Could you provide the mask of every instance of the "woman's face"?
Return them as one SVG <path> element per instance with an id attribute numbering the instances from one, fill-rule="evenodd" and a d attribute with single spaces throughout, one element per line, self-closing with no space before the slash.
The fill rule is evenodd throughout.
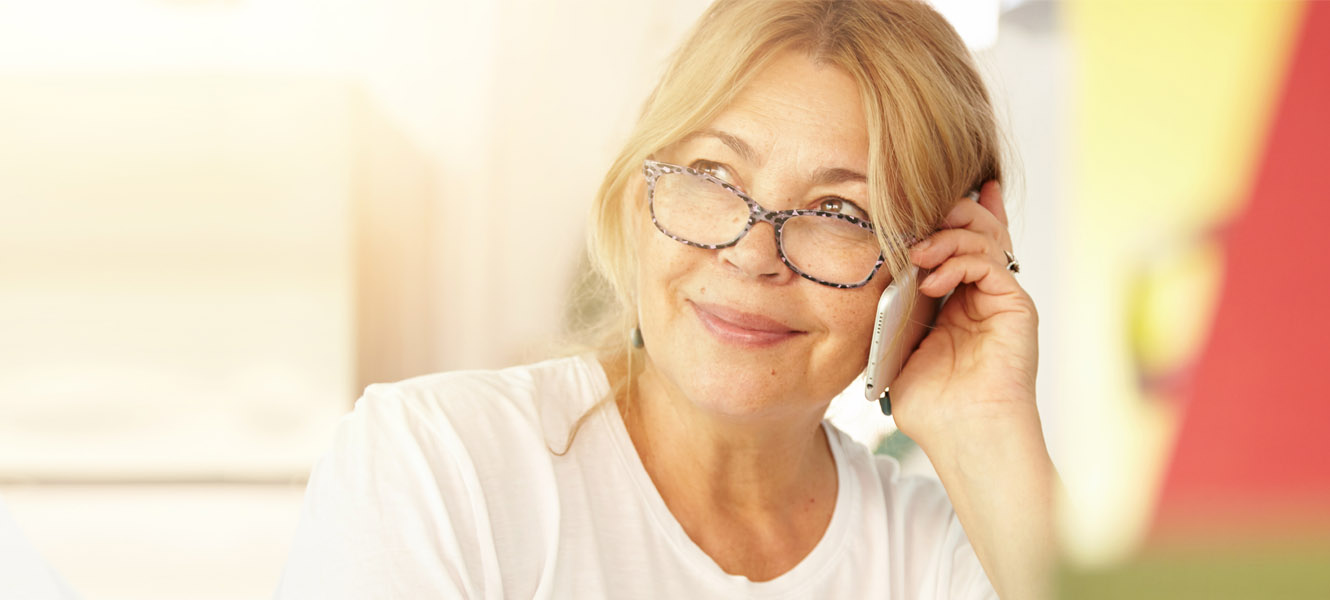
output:
<path id="1" fill-rule="evenodd" d="M 798 276 L 779 260 L 773 226 L 759 222 L 735 246 L 718 250 L 690 247 L 664 235 L 652 224 L 644 195 L 638 196 L 639 316 L 648 357 L 649 383 L 669 387 L 702 408 L 738 417 L 797 411 L 819 411 L 864 368 L 877 299 L 891 278 L 883 268 L 865 287 L 839 290 Z M 784 53 L 760 71 L 729 107 L 702 128 L 652 156 L 659 161 L 695 168 L 731 182 L 768 210 L 807 209 L 837 210 L 862 217 L 867 203 L 868 136 L 858 89 L 850 76 L 831 66 L 817 66 L 799 53 Z"/>

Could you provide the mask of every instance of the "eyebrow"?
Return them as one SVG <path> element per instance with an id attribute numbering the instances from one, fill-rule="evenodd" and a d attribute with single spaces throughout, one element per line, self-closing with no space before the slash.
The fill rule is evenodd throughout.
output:
<path id="1" fill-rule="evenodd" d="M 853 182 L 866 183 L 866 175 L 849 169 L 839 168 L 832 168 L 818 171 L 814 178 L 814 185 L 833 185 L 848 182 Z"/>
<path id="2" fill-rule="evenodd" d="M 742 157 L 748 162 L 759 166 L 762 162 L 757 152 L 748 144 L 738 137 L 723 131 L 708 128 L 691 132 L 679 141 L 685 143 L 697 138 L 706 136 L 716 138 Z"/>
<path id="3" fill-rule="evenodd" d="M 732 134 L 716 129 L 707 128 L 692 132 L 681 139 L 679 143 L 685 143 L 699 137 L 707 136 L 715 138 L 730 148 L 751 164 L 760 165 L 762 161 L 760 156 L 750 145 L 740 138 Z M 849 182 L 867 183 L 866 175 L 853 170 L 841 168 L 820 169 L 813 178 L 813 185 L 832 185 Z"/>

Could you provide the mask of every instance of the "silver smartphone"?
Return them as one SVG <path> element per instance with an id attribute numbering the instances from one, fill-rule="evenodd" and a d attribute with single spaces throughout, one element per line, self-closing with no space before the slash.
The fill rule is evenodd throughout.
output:
<path id="1" fill-rule="evenodd" d="M 907 273 L 893 281 L 881 295 L 877 309 L 867 367 L 865 372 L 866 400 L 879 401 L 890 388 L 891 384 L 902 368 L 909 356 L 932 327 L 939 309 L 945 299 L 933 299 L 919 294 L 917 288 L 919 268 L 912 265 Z M 911 300 L 914 296 L 913 310 L 907 315 L 906 310 L 910 308 Z M 890 414 L 888 405 L 883 404 L 884 413 Z"/>

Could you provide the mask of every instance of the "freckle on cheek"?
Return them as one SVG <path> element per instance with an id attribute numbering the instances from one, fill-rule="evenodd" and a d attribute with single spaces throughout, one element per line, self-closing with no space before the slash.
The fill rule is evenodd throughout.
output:
<path id="1" fill-rule="evenodd" d="M 770 371 L 770 375 L 775 376 L 777 372 L 775 371 L 777 370 L 773 369 Z"/>

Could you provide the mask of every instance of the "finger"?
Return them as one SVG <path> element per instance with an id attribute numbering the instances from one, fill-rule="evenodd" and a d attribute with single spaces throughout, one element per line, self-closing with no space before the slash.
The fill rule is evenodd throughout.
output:
<path id="1" fill-rule="evenodd" d="M 974 201 L 960 201 L 955 204 L 943 220 L 942 224 L 943 228 L 952 229 L 966 229 L 980 233 L 996 241 L 999 249 L 1010 250 L 1011 244 L 1007 229 L 992 212 Z"/>
<path id="2" fill-rule="evenodd" d="M 1005 265 L 1005 256 L 995 240 L 988 236 L 968 229 L 945 229 L 937 232 L 910 248 L 910 257 L 912 262 L 922 268 L 932 269 L 954 255 L 975 254 L 986 256 Z"/>
<path id="3" fill-rule="evenodd" d="M 985 256 L 977 254 L 966 254 L 953 257 L 944 262 L 920 283 L 920 291 L 929 297 L 942 297 L 962 284 L 975 284 L 979 291 L 991 295 L 1002 295 L 1018 291 L 1020 287 L 1010 271 Z"/>
<path id="4" fill-rule="evenodd" d="M 1009 226 L 1000 184 L 997 180 L 990 180 L 981 187 L 978 203 L 994 215 L 998 221 L 1005 229 Z"/>

